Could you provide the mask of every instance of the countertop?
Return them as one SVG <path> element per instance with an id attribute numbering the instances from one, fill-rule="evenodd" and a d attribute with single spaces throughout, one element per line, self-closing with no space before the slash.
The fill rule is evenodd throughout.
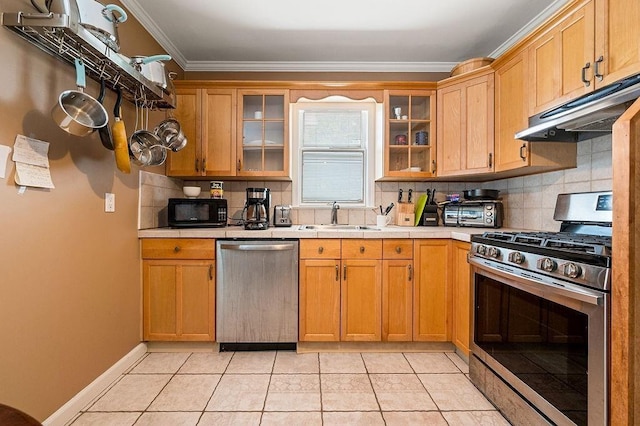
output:
<path id="1" fill-rule="evenodd" d="M 418 239 L 441 238 L 469 242 L 472 235 L 497 230 L 493 228 L 481 228 L 447 227 L 442 226 L 434 227 L 412 227 L 390 226 L 375 230 L 303 230 L 299 229 L 301 225 L 294 225 L 290 227 L 271 227 L 266 230 L 246 230 L 241 226 L 228 226 L 224 228 L 207 228 L 185 229 L 159 228 L 138 230 L 138 238 L 253 238 L 257 239 L 264 238 L 295 238 L 299 239 L 312 238 L 402 238 Z M 509 229 L 499 228 L 499 232 L 514 231 Z"/>

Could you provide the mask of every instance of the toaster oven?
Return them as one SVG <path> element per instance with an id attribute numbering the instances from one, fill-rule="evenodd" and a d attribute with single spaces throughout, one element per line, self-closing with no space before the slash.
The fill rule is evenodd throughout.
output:
<path id="1" fill-rule="evenodd" d="M 501 201 L 484 201 L 480 202 L 468 201 L 464 201 L 459 203 L 450 203 L 445 206 L 443 212 L 443 221 L 445 226 L 479 227 L 486 228 L 499 228 L 502 226 L 503 214 L 503 207 Z"/>
<path id="2" fill-rule="evenodd" d="M 227 224 L 227 199 L 191 198 L 170 198 L 168 201 L 168 222 L 169 226 L 174 228 L 191 227 L 225 227 Z"/>

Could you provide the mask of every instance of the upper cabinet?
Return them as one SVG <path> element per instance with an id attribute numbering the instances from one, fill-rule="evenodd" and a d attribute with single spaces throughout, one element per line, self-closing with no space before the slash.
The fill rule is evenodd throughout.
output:
<path id="1" fill-rule="evenodd" d="M 515 133 L 528 127 L 527 99 L 531 92 L 529 88 L 531 82 L 527 77 L 527 51 L 524 50 L 496 61 L 491 65 L 495 67 L 495 138 L 494 143 L 495 161 L 494 172 L 510 176 L 576 167 L 577 144 L 573 143 L 555 142 L 527 142 L 515 138 Z"/>
<path id="2" fill-rule="evenodd" d="M 488 67 L 479 74 L 475 73 L 470 77 L 450 79 L 438 86 L 437 99 L 437 176 L 453 176 L 486 173 L 493 171 L 494 127 L 494 79 L 493 70 Z"/>
<path id="3" fill-rule="evenodd" d="M 236 155 L 235 146 L 236 132 L 236 89 L 205 89 L 190 87 L 177 87 L 176 92 L 176 109 L 174 113 L 176 118 L 180 123 L 188 142 L 184 149 L 176 153 L 172 153 L 167 157 L 166 172 L 168 176 L 190 177 L 201 176 L 234 176 L 236 171 Z"/>
<path id="4" fill-rule="evenodd" d="M 640 50 L 637 43 L 640 38 L 640 28 L 637 24 L 640 20 L 640 3 L 636 0 L 591 0 L 581 2 L 566 12 L 551 20 L 533 40 L 528 48 L 528 57 L 529 61 L 528 78 L 531 82 L 529 102 L 529 115 L 537 114 L 634 73 L 640 72 Z"/>
<path id="5" fill-rule="evenodd" d="M 427 90 L 385 90 L 385 109 L 384 176 L 398 178 L 423 178 L 435 176 L 436 157 L 434 135 L 435 137 L 435 112 L 436 100 L 435 91 Z"/>
<path id="6" fill-rule="evenodd" d="M 597 65 L 596 86 L 600 86 L 608 84 L 630 75 L 640 73 L 640 49 L 639 45 L 640 35 L 640 2 L 636 0 L 596 0 L 595 7 L 596 43 L 595 60 Z"/>
<path id="7" fill-rule="evenodd" d="M 237 176 L 289 176 L 289 143 L 288 139 L 289 129 L 288 117 L 289 113 L 289 95 L 288 90 L 238 90 L 239 101 L 237 130 L 239 136 L 237 146 Z"/>

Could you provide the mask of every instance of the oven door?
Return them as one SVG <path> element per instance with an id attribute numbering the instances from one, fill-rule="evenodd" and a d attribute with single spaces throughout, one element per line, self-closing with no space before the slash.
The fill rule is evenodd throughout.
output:
<path id="1" fill-rule="evenodd" d="M 477 257 L 470 257 L 473 272 L 474 298 L 472 353 L 482 361 L 552 422 L 559 425 L 607 425 L 608 397 L 608 334 L 609 296 L 605 293 L 570 284 L 531 272 L 526 272 L 526 278 L 521 276 L 518 268 Z"/>

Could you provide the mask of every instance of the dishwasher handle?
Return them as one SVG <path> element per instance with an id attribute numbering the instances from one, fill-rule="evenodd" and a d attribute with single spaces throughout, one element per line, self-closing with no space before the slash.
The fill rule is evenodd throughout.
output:
<path id="1" fill-rule="evenodd" d="M 224 250 L 247 251 L 281 251 L 294 250 L 296 245 L 290 243 L 272 244 L 229 244 L 221 243 L 220 248 Z"/>

